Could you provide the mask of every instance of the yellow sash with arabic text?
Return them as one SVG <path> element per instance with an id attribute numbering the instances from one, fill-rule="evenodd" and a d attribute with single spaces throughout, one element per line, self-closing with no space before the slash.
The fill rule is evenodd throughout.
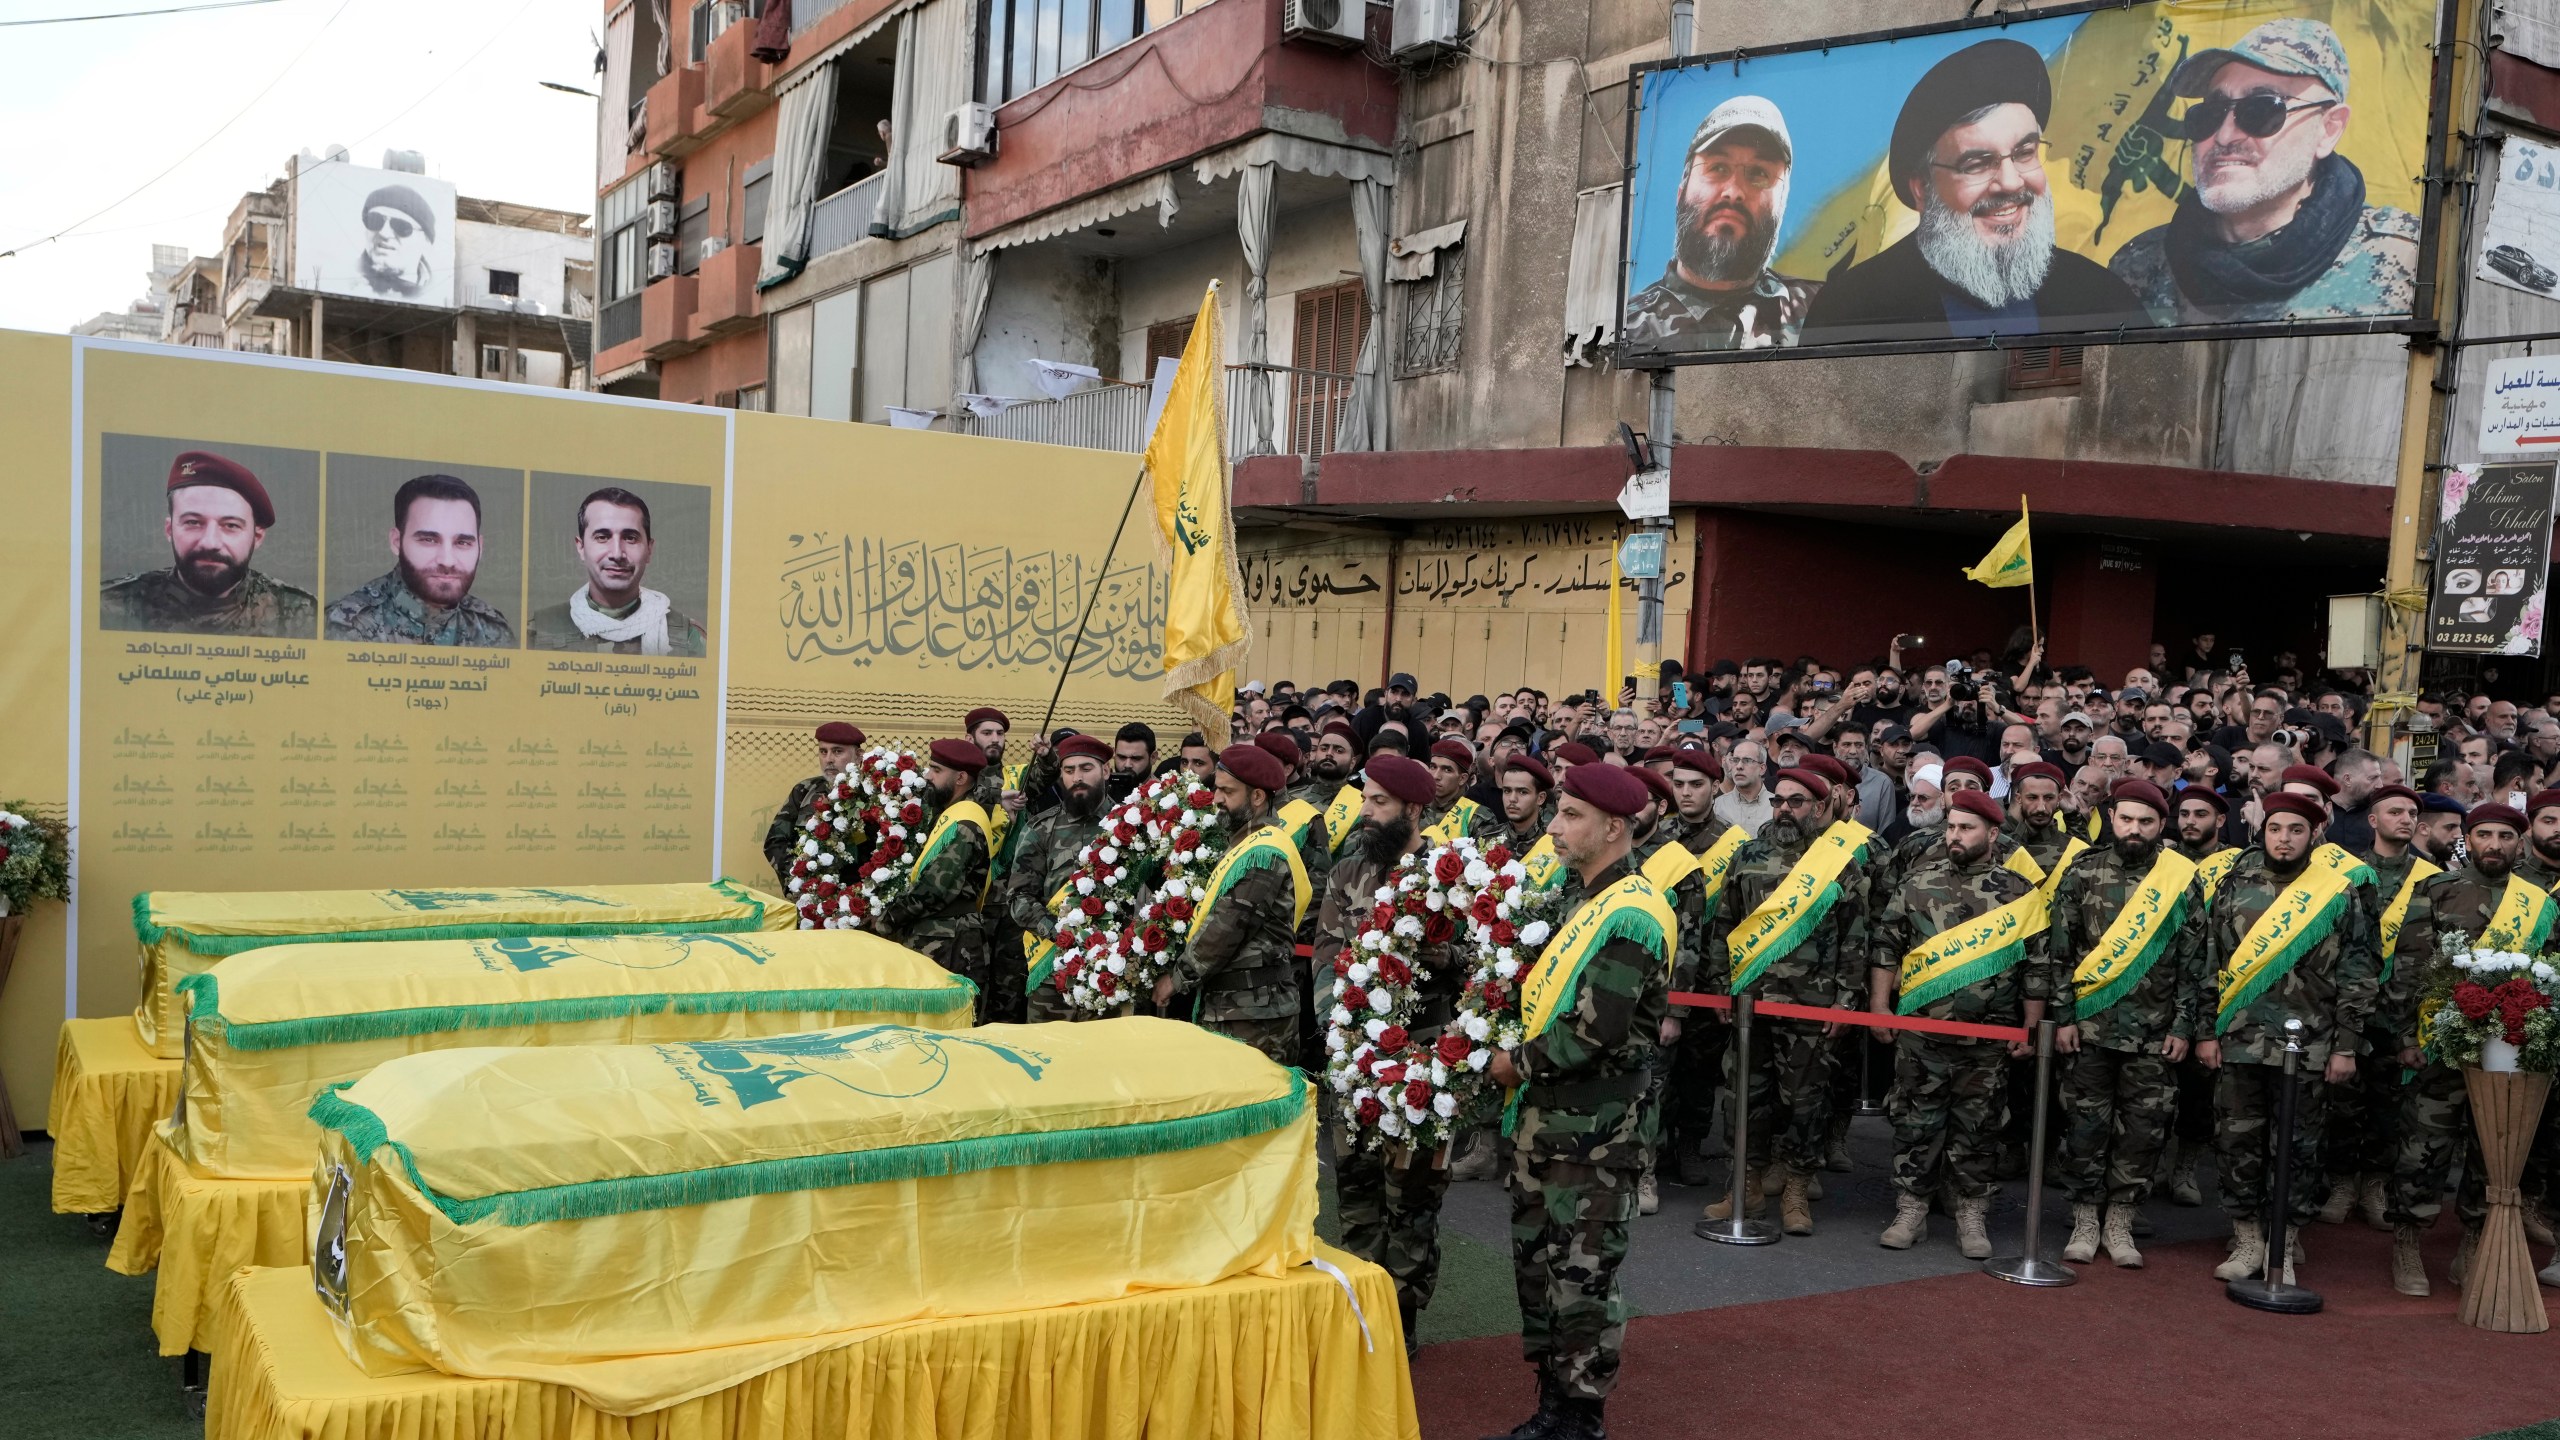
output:
<path id="1" fill-rule="evenodd" d="M 1312 803 L 1302 799 L 1290 801 L 1279 806 L 1276 812 L 1276 819 L 1289 833 L 1293 841 L 1303 849 L 1310 824 L 1322 814 Z"/>
<path id="2" fill-rule="evenodd" d="M 1461 796 L 1440 820 L 1425 828 L 1423 833 L 1427 843 L 1442 844 L 1471 833 L 1472 825 L 1481 808 L 1474 800 Z"/>
<path id="3" fill-rule="evenodd" d="M 2035 888 L 2026 899 L 2032 906 L 2030 936 L 2044 933 L 2049 926 L 2051 902 L 2063 877 L 2075 861 L 2090 850 L 2091 846 L 2077 837 L 2068 838 L 2063 851 L 2051 871 L 2039 877 L 2032 877 Z M 2016 854 L 2022 857 L 2026 853 L 2022 847 Z"/>
<path id="4" fill-rule="evenodd" d="M 2553 919 L 2554 903 L 2549 893 L 2511 873 L 2499 904 L 2476 941 L 2477 948 L 2529 952 L 2539 949 L 2548 938 Z"/>
<path id="5" fill-rule="evenodd" d="M 920 871 L 933 860 L 958 825 L 969 825 L 979 830 L 989 849 L 989 865 L 982 876 L 978 904 L 983 907 L 994 874 L 993 855 L 995 829 L 986 811 L 974 801 L 963 799 L 948 806 L 939 816 L 915 862 L 914 871 Z"/>
<path id="6" fill-rule="evenodd" d="M 2301 955 L 2327 937 L 2354 887 L 2374 882 L 2373 871 L 2336 844 L 2323 844 L 2313 851 L 2301 876 L 2285 888 L 2248 929 L 2217 975 L 2219 994 L 2214 1033 L 2220 1036 L 2243 1010 L 2290 971 Z"/>
<path id="7" fill-rule="evenodd" d="M 1779 885 L 1728 934 L 1730 990 L 1737 993 L 1752 984 L 1773 960 L 1795 949 L 1827 913 L 1838 896 L 1838 878 L 1864 851 L 1873 834 L 1859 822 L 1844 820 L 1835 822 L 1810 844 Z"/>
<path id="8" fill-rule="evenodd" d="M 2196 872 L 2195 862 L 2164 846 L 2140 883 L 2129 893 L 2121 910 L 2076 967 L 2073 976 L 2076 1017 L 2082 1021 L 2106 1010 L 2141 983 L 2182 919 L 2182 903 Z"/>
<path id="9" fill-rule="evenodd" d="M 1353 831 L 1359 819 L 1364 801 L 1364 793 L 1361 785 L 1347 784 L 1340 789 L 1324 811 L 1328 847 L 1331 852 L 1338 854 L 1340 847 Z"/>
<path id="10" fill-rule="evenodd" d="M 2219 885 L 2243 852 L 2235 847 L 2229 847 L 2209 855 L 2198 863 L 2198 876 L 2204 897 L 2209 904 L 2218 891 Z"/>
<path id="11" fill-rule="evenodd" d="M 1285 830 L 1275 822 L 1267 822 L 1234 844 L 1210 875 L 1189 933 L 1194 938 L 1205 928 L 1212 909 L 1225 895 L 1233 880 L 1246 872 L 1278 861 L 1284 862 L 1293 882 L 1292 930 L 1302 921 L 1312 894 L 1311 883 L 1298 849 Z"/>
<path id="12" fill-rule="evenodd" d="M 1583 968 L 1606 942 L 1620 938 L 1634 938 L 1655 953 L 1667 969 L 1676 948 L 1677 922 L 1670 908 L 1646 877 L 1636 875 L 1625 877 L 1584 902 L 1551 938 L 1521 982 L 1521 1010 L 1527 1040 L 1541 1036 L 1559 1014 L 1571 1006 Z"/>
<path id="13" fill-rule="evenodd" d="M 2034 891 L 1945 930 L 1905 952 L 1898 969 L 1897 1014 L 1908 1015 L 1965 986 L 1994 977 L 2022 960 L 2033 917 L 2039 912 Z"/>
<path id="14" fill-rule="evenodd" d="M 1678 841 L 1668 843 L 1644 864 L 1643 871 L 1665 897 L 1692 872 L 1701 875 L 1704 895 L 1703 913 L 1712 917 L 1733 859 L 1746 840 L 1740 827 L 1730 827 L 1704 852 L 1692 852 Z"/>
<path id="15" fill-rule="evenodd" d="M 2416 890 L 2423 881 L 2442 872 L 2440 867 L 2422 857 L 2413 857 L 2409 873 L 2379 919 L 2377 940 L 2382 960 L 2382 982 L 2387 984 L 2393 972 L 2398 937 Z"/>
<path id="16" fill-rule="evenodd" d="M 1550 888 L 1563 876 L 1564 868 L 1551 836 L 1542 836 L 1523 859 L 1528 881 L 1534 887 L 1540 889 Z"/>

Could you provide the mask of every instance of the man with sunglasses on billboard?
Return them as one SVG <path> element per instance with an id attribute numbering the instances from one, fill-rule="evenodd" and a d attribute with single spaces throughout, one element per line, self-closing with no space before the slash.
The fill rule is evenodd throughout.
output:
<path id="1" fill-rule="evenodd" d="M 1803 345 L 1960 339 L 2148 328 L 2154 323 L 2124 283 L 2095 261 L 2058 247 L 2044 132 L 2052 107 L 2051 79 L 2037 50 L 2016 40 L 1993 39 L 1962 48 L 1933 65 L 1911 89 L 1894 124 L 1886 159 L 1894 196 L 1920 215 L 1915 232 L 1828 281 L 1812 303 L 1801 336 Z"/>
<path id="2" fill-rule="evenodd" d="M 1735 96 L 1717 105 L 1694 132 L 1676 199 L 1676 249 L 1661 278 L 1629 298 L 1624 337 L 1633 345 L 1724 350 L 1795 345 L 1805 312 L 1820 282 L 1779 275 L 1768 266 L 1784 219 L 1793 162 L 1792 143 L 1782 115 L 1770 101 L 1760 96 Z"/>
<path id="3" fill-rule="evenodd" d="M 2406 210 L 2367 204 L 2364 177 L 2338 149 L 2350 118 L 2347 57 L 2335 31 L 2319 21 L 2289 18 L 2264 22 L 2228 48 L 2206 50 L 2187 59 L 2171 77 L 2174 93 L 2193 98 L 2180 123 L 2189 144 L 2193 181 L 2171 221 L 2130 239 L 2108 262 L 2162 324 L 2184 324 L 2407 314 L 2412 308 L 2420 225 Z"/>
<path id="4" fill-rule="evenodd" d="M 361 222 L 367 238 L 357 265 L 368 286 L 379 294 L 404 299 L 417 297 L 433 283 L 432 247 L 435 237 L 435 211 L 414 188 L 394 183 L 376 189 L 365 199 Z"/>

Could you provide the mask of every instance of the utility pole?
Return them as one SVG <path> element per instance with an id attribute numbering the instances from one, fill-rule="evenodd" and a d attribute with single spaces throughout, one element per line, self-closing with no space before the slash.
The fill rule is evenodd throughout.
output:
<path id="1" fill-rule="evenodd" d="M 1638 580 L 1638 657 L 1634 666 L 1638 702 L 1649 706 L 1659 697 L 1663 636 L 1664 568 L 1668 565 L 1669 533 L 1673 523 L 1666 511 L 1663 515 L 1645 518 L 1640 522 L 1646 530 L 1661 532 L 1661 562 L 1654 566 L 1651 574 Z M 1675 390 L 1674 371 L 1666 368 L 1649 371 L 1648 438 L 1652 468 L 1661 474 L 1665 492 L 1672 456 Z"/>
<path id="2" fill-rule="evenodd" d="M 2449 348 L 2448 315 L 2457 315 L 2467 207 L 2458 200 L 2458 190 L 2467 184 L 2486 78 L 2483 0 L 2453 0 L 2440 41 L 2432 107 L 2436 120 L 2428 160 L 2437 240 L 2432 270 L 2418 282 L 2427 288 L 2436 330 L 2410 336 L 2395 480 L 2375 700 L 2368 716 L 2367 746 L 2378 754 L 2391 754 L 2394 720 L 2413 711 L 2421 680 L 2432 536 L 2436 521 L 2449 362 L 2458 365 L 2458 352 Z"/>

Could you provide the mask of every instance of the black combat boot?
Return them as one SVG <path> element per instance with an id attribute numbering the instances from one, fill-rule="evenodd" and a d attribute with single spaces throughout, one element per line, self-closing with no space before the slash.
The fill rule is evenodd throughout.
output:
<path id="1" fill-rule="evenodd" d="M 1542 1367 L 1538 1372 L 1539 1400 L 1536 1412 L 1513 1429 L 1500 1435 L 1485 1437 L 1485 1440 L 1556 1440 L 1559 1417 L 1560 1392 Z"/>
<path id="2" fill-rule="evenodd" d="M 1404 1339 L 1404 1348 L 1409 1362 L 1417 1355 L 1419 1347 L 1418 1329 L 1419 1321 L 1419 1308 L 1410 1296 L 1400 1295 L 1398 1302 Z"/>
<path id="3" fill-rule="evenodd" d="M 1546 1435 L 1545 1440 L 1606 1440 L 1603 1400 L 1594 1398 L 1559 1397 L 1557 1423 Z"/>

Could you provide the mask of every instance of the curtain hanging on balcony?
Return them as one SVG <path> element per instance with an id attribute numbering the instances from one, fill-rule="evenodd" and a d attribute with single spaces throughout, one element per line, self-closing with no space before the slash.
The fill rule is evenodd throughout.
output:
<path id="1" fill-rule="evenodd" d="M 961 262 L 959 292 L 960 372 L 958 389 L 962 392 L 975 392 L 980 384 L 976 352 L 983 337 L 991 292 L 993 253 L 964 246 Z"/>
<path id="2" fill-rule="evenodd" d="M 622 179 L 628 163 L 633 49 L 636 36 L 636 7 L 627 3 L 607 21 L 604 49 L 605 67 L 601 81 L 598 112 L 600 130 L 598 152 L 598 192 L 609 190 Z"/>
<path id="3" fill-rule="evenodd" d="M 929 0 L 906 13 L 900 25 L 893 111 L 890 171 L 879 218 L 887 233 L 903 239 L 945 219 L 958 219 L 960 170 L 940 163 L 944 122 L 952 110 L 969 99 L 970 68 L 949 58 L 969 55 L 969 9 L 961 0 Z"/>
<path id="4" fill-rule="evenodd" d="M 1258 163 L 1245 168 L 1238 183 L 1237 204 L 1239 239 L 1247 267 L 1245 354 L 1248 362 L 1259 368 L 1269 361 L 1267 318 L 1268 269 L 1271 256 L 1273 198 L 1277 166 L 1271 163 Z M 1231 417 L 1230 424 L 1241 422 L 1253 441 L 1247 454 L 1272 455 L 1273 413 L 1270 372 L 1258 368 L 1252 371 L 1243 396 L 1247 413 L 1242 417 Z"/>
<path id="5" fill-rule="evenodd" d="M 1363 294 L 1370 320 L 1360 348 L 1350 402 L 1340 419 L 1334 449 L 1348 451 L 1382 450 L 1386 444 L 1387 394 L 1381 367 L 1388 236 L 1392 189 L 1380 180 L 1365 178 L 1353 181 L 1351 199 Z"/>
<path id="6" fill-rule="evenodd" d="M 781 95 L 772 168 L 768 182 L 766 230 L 757 285 L 760 291 L 787 282 L 799 274 L 810 257 L 812 224 L 836 94 L 836 66 L 832 61 L 811 66 Z"/>
<path id="7" fill-rule="evenodd" d="M 1591 347 L 1613 344 L 1618 332 L 1619 260 L 1623 189 L 1618 183 L 1581 190 L 1576 199 L 1574 228 L 1569 257 L 1564 319 L 1567 366 L 1590 366 L 1596 361 Z"/>

